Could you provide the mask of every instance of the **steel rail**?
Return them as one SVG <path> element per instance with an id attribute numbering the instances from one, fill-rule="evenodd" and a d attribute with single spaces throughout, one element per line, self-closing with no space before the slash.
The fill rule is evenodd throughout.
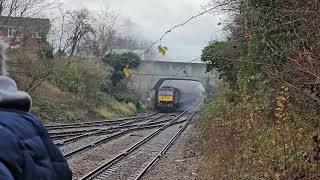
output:
<path id="1" fill-rule="evenodd" d="M 82 180 L 86 180 L 95 178 L 97 176 L 106 169 L 120 161 L 126 157 L 131 153 L 136 150 L 144 144 L 150 140 L 164 130 L 171 126 L 184 115 L 190 110 L 195 107 L 197 106 L 195 105 L 194 105 L 189 108 L 173 119 L 168 123 L 162 126 L 156 131 L 146 137 L 134 145 L 132 146 L 124 152 L 115 157 L 109 161 L 98 167 L 81 178 L 79 179 Z"/>
<path id="2" fill-rule="evenodd" d="M 138 128 L 129 129 L 121 131 L 105 138 L 101 140 L 97 141 L 92 144 L 82 147 L 79 148 L 75 150 L 65 154 L 64 157 L 68 159 L 72 156 L 79 153 L 96 147 L 102 144 L 115 139 L 132 132 L 145 129 L 149 129 L 158 128 L 163 126 L 163 124 L 159 125 L 155 125 Z"/>
<path id="3" fill-rule="evenodd" d="M 91 132 L 96 131 L 102 128 L 93 128 L 95 129 L 91 129 L 87 130 L 89 129 L 77 130 L 70 131 L 54 132 L 49 132 L 50 137 L 52 137 L 60 135 L 66 135 L 81 134 Z"/>
<path id="4" fill-rule="evenodd" d="M 142 124 L 138 126 L 133 128 L 129 128 L 122 130 L 116 131 L 116 133 L 112 134 L 109 136 L 98 141 L 92 143 L 92 144 L 82 147 L 79 148 L 75 150 L 65 154 L 64 155 L 65 158 L 69 158 L 74 155 L 89 149 L 91 149 L 100 145 L 104 143 L 120 137 L 134 131 L 146 129 L 150 129 L 160 127 L 158 126 L 162 127 L 164 125 L 162 124 L 157 125 L 153 124 L 149 124 L 151 125 L 146 124 Z M 66 145 L 62 143 L 69 143 L 74 141 L 69 140 L 62 142 L 60 142 L 57 144 L 55 144 L 59 146 L 64 145 Z M 158 117 L 159 119 L 164 117 L 165 115 L 164 116 L 160 116 Z M 95 135 L 100 132 L 92 132 L 96 134 Z M 89 136 L 88 134 L 87 136 Z M 75 138 L 77 138 L 76 136 Z M 74 140 L 73 138 L 72 140 Z"/>
<path id="5" fill-rule="evenodd" d="M 44 126 L 49 130 L 53 130 L 69 128 L 76 128 L 85 127 L 89 127 L 93 126 L 93 127 L 101 125 L 99 124 L 106 125 L 110 125 L 119 124 L 123 122 L 123 121 L 134 120 L 140 118 L 146 118 L 154 116 L 158 114 L 159 113 L 154 113 L 150 114 L 142 116 L 136 116 L 124 118 L 113 120 L 94 121 L 90 122 L 72 123 L 66 124 L 62 124 L 48 125 Z"/>
<path id="6" fill-rule="evenodd" d="M 185 130 L 186 129 L 193 118 L 200 106 L 201 105 L 197 106 L 195 110 L 190 117 L 189 116 L 182 128 L 180 128 L 180 129 L 168 143 L 158 154 L 143 170 L 139 173 L 135 179 L 135 180 L 139 180 L 148 170 L 149 169 L 164 155 L 177 139 Z"/>
<path id="7" fill-rule="evenodd" d="M 99 129 L 95 131 L 79 135 L 65 140 L 59 141 L 55 144 L 58 146 L 66 145 L 74 142 L 81 139 L 92 136 L 104 134 L 111 134 L 119 131 L 123 129 L 126 129 L 134 127 L 139 127 L 141 124 L 132 125 L 132 123 L 143 122 L 151 119 L 150 118 L 150 117 L 146 119 L 138 119 L 133 121 L 135 122 L 127 122 L 120 124 L 115 127 L 111 127 L 103 129 Z M 166 116 L 166 114 L 163 114 L 163 115 L 156 117 L 152 117 L 152 119 L 160 119 Z"/>
<path id="8" fill-rule="evenodd" d="M 51 139 L 55 140 L 59 140 L 63 139 L 70 138 L 77 136 L 83 135 L 83 133 L 80 133 L 76 134 L 66 134 L 58 135 L 60 134 L 56 135 L 50 135 Z"/>
<path id="9" fill-rule="evenodd" d="M 61 131 L 56 132 L 52 132 L 52 130 L 56 130 L 57 129 L 53 129 L 49 130 L 49 135 L 51 136 L 55 136 L 67 134 L 82 134 L 95 131 L 102 129 L 114 128 L 115 127 L 124 126 L 136 123 L 137 122 L 142 119 L 145 120 L 144 118 L 139 118 L 135 119 L 131 120 L 133 121 L 125 122 L 120 122 L 116 124 L 114 125 L 116 126 L 104 127 L 103 126 L 111 125 L 109 124 L 104 124 L 106 123 L 93 125 L 92 126 L 88 126 L 88 127 L 92 127 L 92 129 L 74 130 Z M 148 116 L 146 120 L 153 120 L 157 118 L 158 118 L 156 113 L 154 116 L 149 117 Z M 71 127 L 75 129 L 78 128 L 83 128 L 83 126 L 74 126 L 76 127 Z M 98 128 L 93 128 L 95 127 L 100 127 Z M 68 127 L 67 129 L 69 129 Z"/>

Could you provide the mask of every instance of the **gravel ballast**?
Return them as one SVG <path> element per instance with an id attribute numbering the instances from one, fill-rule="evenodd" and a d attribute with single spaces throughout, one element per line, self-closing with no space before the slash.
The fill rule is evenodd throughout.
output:
<path id="1" fill-rule="evenodd" d="M 142 180 L 168 180 L 172 179 L 177 180 L 193 180 L 197 179 L 198 166 L 199 160 L 199 152 L 197 148 L 197 133 L 195 129 L 195 124 L 190 124 L 189 126 L 176 141 L 173 145 L 167 152 L 164 156 L 163 155 L 157 163 L 150 169 L 146 173 L 142 178 Z"/>
<path id="2" fill-rule="evenodd" d="M 143 130 L 135 132 L 130 133 L 117 139 L 111 141 L 107 143 L 97 147 L 91 150 L 75 156 L 68 160 L 69 165 L 73 172 L 73 178 L 75 179 L 81 177 L 86 174 L 95 169 L 95 168 L 108 161 L 125 150 L 156 130 L 152 129 L 148 129 L 150 130 Z"/>

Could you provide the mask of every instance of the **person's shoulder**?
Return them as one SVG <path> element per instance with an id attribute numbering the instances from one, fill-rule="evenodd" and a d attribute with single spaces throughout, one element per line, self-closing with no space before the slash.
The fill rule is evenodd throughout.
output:
<path id="1" fill-rule="evenodd" d="M 21 116 L 24 116 L 22 112 L 15 111 L 4 109 L 0 109 L 0 124 L 13 124 L 17 121 L 20 121 L 24 118 Z M 26 113 L 25 115 L 27 115 Z"/>
<path id="2" fill-rule="evenodd" d="M 7 109 L 1 109 L 0 107 L 0 114 L 4 115 L 5 116 L 15 117 L 19 117 L 30 120 L 39 121 L 39 120 L 35 115 L 30 112 L 26 112 L 17 110 Z"/>
<path id="3" fill-rule="evenodd" d="M 46 129 L 45 128 L 45 127 L 41 120 L 36 116 L 33 114 L 29 112 L 25 112 L 12 110 L 0 109 L 0 117 L 2 117 L 0 120 L 1 122 L 1 119 L 5 121 L 7 122 L 5 123 L 10 123 L 10 120 L 17 120 L 21 122 L 28 122 L 28 124 L 32 124 L 32 126 L 40 130 Z"/>
<path id="4" fill-rule="evenodd" d="M 7 128 L 7 127 L 0 123 L 0 160 L 2 156 L 3 155 L 7 154 L 8 156 L 9 151 L 15 151 L 20 148 L 19 147 L 18 145 L 19 143 L 18 137 L 11 131 Z M 5 151 L 6 151 L 6 153 L 2 153 Z"/>
<path id="5" fill-rule="evenodd" d="M 29 113 L 23 113 L 19 115 L 23 116 L 23 118 L 32 123 L 37 129 L 44 130 L 46 129 L 43 123 L 37 116 L 32 113 L 28 112 Z"/>

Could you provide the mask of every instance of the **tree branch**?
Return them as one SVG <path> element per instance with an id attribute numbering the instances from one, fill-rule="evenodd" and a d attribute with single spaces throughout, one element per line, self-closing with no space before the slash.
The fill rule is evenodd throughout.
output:
<path id="1" fill-rule="evenodd" d="M 147 49 L 147 50 L 140 54 L 139 56 L 142 56 L 146 54 L 152 49 L 154 45 L 162 41 L 169 33 L 178 28 L 185 25 L 195 19 L 216 9 L 224 5 L 222 4 L 221 4 L 211 7 L 208 9 L 199 13 L 200 14 L 197 14 L 191 17 L 182 23 L 174 26 L 169 29 L 157 40 L 152 43 Z"/>

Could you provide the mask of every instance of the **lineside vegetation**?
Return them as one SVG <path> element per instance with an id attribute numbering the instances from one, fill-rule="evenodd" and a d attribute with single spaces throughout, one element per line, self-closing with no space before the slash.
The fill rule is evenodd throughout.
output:
<path id="1" fill-rule="evenodd" d="M 208 72 L 215 68 L 227 84 L 220 90 L 202 110 L 201 121 L 203 156 L 200 175 L 200 179 L 320 179 L 320 173 L 320 80 L 320 2 L 316 0 L 282 0 L 278 1 L 270 0 L 213 0 L 208 6 L 219 6 L 221 11 L 229 15 L 230 21 L 222 23 L 230 33 L 226 41 L 220 42 L 212 42 L 203 50 L 202 59 L 208 66 Z"/>

